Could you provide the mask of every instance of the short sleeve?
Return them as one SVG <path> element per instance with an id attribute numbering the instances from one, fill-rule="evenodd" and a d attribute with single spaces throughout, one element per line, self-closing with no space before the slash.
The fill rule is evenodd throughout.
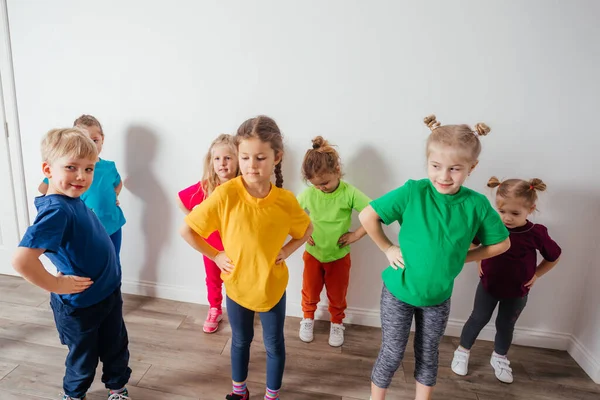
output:
<path id="1" fill-rule="evenodd" d="M 204 192 L 202 191 L 201 182 L 199 182 L 182 190 L 178 194 L 180 199 L 185 208 L 190 211 L 204 200 Z"/>
<path id="2" fill-rule="evenodd" d="M 361 211 L 368 206 L 371 201 L 371 199 L 358 189 L 352 186 L 351 201 L 352 202 L 351 207 L 359 212 Z"/>
<path id="3" fill-rule="evenodd" d="M 25 247 L 35 249 L 44 249 L 47 251 L 56 253 L 63 241 L 68 222 L 66 212 L 59 208 L 51 208 L 40 211 L 35 220 L 32 226 L 28 228 L 18 247 Z"/>
<path id="4" fill-rule="evenodd" d="M 291 195 L 289 200 L 289 204 L 290 222 L 291 220 L 289 235 L 295 239 L 299 239 L 303 237 L 307 230 L 310 223 L 310 218 L 293 195 Z"/>
<path id="5" fill-rule="evenodd" d="M 415 181 L 409 180 L 402 186 L 394 190 L 389 192 L 381 197 L 370 202 L 370 204 L 381 219 L 384 224 L 388 225 L 397 221 L 401 223 L 402 221 L 402 215 L 408 204 L 413 186 L 415 185 Z"/>
<path id="6" fill-rule="evenodd" d="M 308 190 L 311 190 L 308 188 L 304 190 L 297 196 L 297 200 L 299 204 L 302 209 L 307 209 L 307 202 Z"/>
<path id="7" fill-rule="evenodd" d="M 548 231 L 546 227 L 542 225 L 536 225 L 538 228 L 538 249 L 543 258 L 549 262 L 553 262 L 557 260 L 561 255 L 562 251 L 559 245 L 549 236 Z"/>
<path id="8" fill-rule="evenodd" d="M 113 174 L 114 178 L 113 187 L 116 188 L 121 182 L 121 177 L 116 167 L 116 164 L 114 163 L 112 164 L 113 170 Z"/>
<path id="9" fill-rule="evenodd" d="M 208 238 L 212 233 L 221 229 L 223 205 L 224 200 L 222 191 L 218 187 L 214 192 L 196 207 L 186 216 L 185 221 L 189 227 L 195 231 L 196 233 L 204 238 Z"/>
<path id="10" fill-rule="evenodd" d="M 484 198 L 484 207 L 483 217 L 478 230 L 476 236 L 481 245 L 486 246 L 497 244 L 509 237 L 509 234 L 508 230 L 503 223 L 498 213 L 493 208 L 487 199 L 488 198 Z"/>

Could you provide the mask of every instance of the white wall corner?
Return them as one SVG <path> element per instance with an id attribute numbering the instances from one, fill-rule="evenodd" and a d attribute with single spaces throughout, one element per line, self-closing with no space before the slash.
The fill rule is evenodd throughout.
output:
<path id="1" fill-rule="evenodd" d="M 568 349 L 567 348 L 568 352 L 573 358 L 590 377 L 596 384 L 600 384 L 600 360 L 596 359 L 592 353 L 574 336 L 571 339 Z"/>

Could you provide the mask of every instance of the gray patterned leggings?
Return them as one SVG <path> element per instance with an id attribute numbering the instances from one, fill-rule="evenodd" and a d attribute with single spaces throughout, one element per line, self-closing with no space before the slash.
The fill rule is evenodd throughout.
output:
<path id="1" fill-rule="evenodd" d="M 426 386 L 434 386 L 436 383 L 438 367 L 438 349 L 448 321 L 450 309 L 450 298 L 437 306 L 423 307 L 416 307 L 403 302 L 394 297 L 384 285 L 382 290 L 381 305 L 382 343 L 379 355 L 372 372 L 371 380 L 377 387 L 385 389 L 391 384 L 392 378 L 402 361 L 408 340 L 413 317 L 415 317 L 416 329 L 414 341 L 415 363 L 414 377 L 420 383 Z"/>

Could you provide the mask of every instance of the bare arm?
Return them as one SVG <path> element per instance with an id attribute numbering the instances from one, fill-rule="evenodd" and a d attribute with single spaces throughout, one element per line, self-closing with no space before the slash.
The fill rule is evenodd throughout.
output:
<path id="1" fill-rule="evenodd" d="M 496 256 L 505 252 L 510 248 L 510 239 L 506 238 L 505 240 L 499 243 L 493 245 L 485 246 L 478 246 L 469 250 L 466 257 L 465 263 L 471 262 L 475 262 L 490 258 Z"/>
<path id="2" fill-rule="evenodd" d="M 381 220 L 379 216 L 371 206 L 369 205 L 362 210 L 359 215 L 359 219 L 365 231 L 365 233 L 369 235 L 381 251 L 385 252 L 389 248 L 394 245 L 393 244 L 384 233 Z"/>
<path id="3" fill-rule="evenodd" d="M 186 208 L 181 200 L 181 199 L 178 195 L 177 197 L 177 204 L 181 211 L 186 215 L 188 215 L 191 211 Z"/>
<path id="4" fill-rule="evenodd" d="M 292 239 L 287 243 L 283 246 L 278 256 L 277 255 L 276 263 L 280 263 L 296 251 L 300 247 L 309 239 L 313 232 L 313 226 L 311 221 L 308 226 L 302 238 L 296 239 Z"/>
<path id="5" fill-rule="evenodd" d="M 189 245 L 202 254 L 211 260 L 215 260 L 215 258 L 220 252 L 212 246 L 208 244 L 206 240 L 199 235 L 185 223 L 180 229 L 180 233 L 183 238 Z"/>
<path id="6" fill-rule="evenodd" d="M 556 260 L 551 262 L 546 260 L 541 261 L 536 270 L 535 274 L 538 278 L 544 275 L 548 272 L 555 266 L 557 265 L 560 259 L 560 258 Z"/>
<path id="7" fill-rule="evenodd" d="M 65 276 L 61 274 L 57 276 L 48 273 L 39 259 L 40 256 L 44 253 L 45 249 L 34 249 L 23 247 L 18 247 L 12 261 L 13 267 L 21 276 L 29 282 L 47 291 L 62 294 L 68 294 L 79 293 L 87 289 L 93 283 L 90 278 L 86 278 L 74 276 Z"/>
<path id="8" fill-rule="evenodd" d="M 46 195 L 48 188 L 49 185 L 46 183 L 42 181 L 38 187 L 38 190 L 41 194 Z"/>

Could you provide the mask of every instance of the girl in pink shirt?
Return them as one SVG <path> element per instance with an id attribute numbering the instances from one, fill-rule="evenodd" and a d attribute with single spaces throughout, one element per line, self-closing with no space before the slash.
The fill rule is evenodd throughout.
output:
<path id="1" fill-rule="evenodd" d="M 179 192 L 178 199 L 179 206 L 185 214 L 189 214 L 191 210 L 209 196 L 217 186 L 239 175 L 237 151 L 233 136 L 225 134 L 221 134 L 213 141 L 205 158 L 203 176 L 201 181 Z M 215 263 L 204 255 L 208 300 L 210 307 L 209 312 L 203 326 L 203 332 L 208 333 L 213 333 L 217 331 L 219 323 L 222 319 L 222 286 L 221 271 Z M 223 251 L 223 246 L 219 232 L 214 231 L 206 241 L 218 250 Z"/>

